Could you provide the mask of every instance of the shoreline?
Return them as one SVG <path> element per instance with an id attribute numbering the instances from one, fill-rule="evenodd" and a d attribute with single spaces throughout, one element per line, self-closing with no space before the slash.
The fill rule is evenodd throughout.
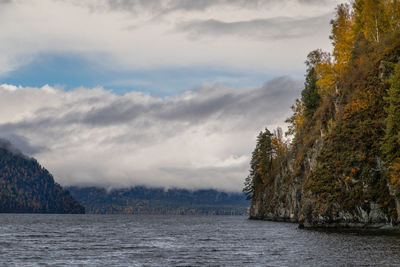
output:
<path id="1" fill-rule="evenodd" d="M 340 222 L 322 223 L 312 224 L 305 222 L 300 222 L 299 220 L 291 218 L 271 217 L 259 217 L 249 216 L 249 220 L 267 221 L 276 222 L 280 222 L 298 224 L 298 229 L 313 230 L 341 231 L 348 232 L 357 231 L 361 231 L 383 233 L 395 233 L 400 234 L 400 225 L 395 225 L 387 223 L 370 223 L 348 222 Z"/>

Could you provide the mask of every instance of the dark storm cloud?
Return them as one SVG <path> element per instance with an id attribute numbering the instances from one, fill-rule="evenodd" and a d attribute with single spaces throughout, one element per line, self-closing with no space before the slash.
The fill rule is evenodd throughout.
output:
<path id="1" fill-rule="evenodd" d="M 261 39 L 292 39 L 312 35 L 317 33 L 321 30 L 321 25 L 327 25 L 332 15 L 333 14 L 330 13 L 310 18 L 295 18 L 281 17 L 266 19 L 259 19 L 247 21 L 229 22 L 225 22 L 217 20 L 199 20 L 184 22 L 177 25 L 177 31 L 187 33 L 192 38 L 199 38 L 207 35 L 216 37 L 220 36 L 231 35 Z"/>

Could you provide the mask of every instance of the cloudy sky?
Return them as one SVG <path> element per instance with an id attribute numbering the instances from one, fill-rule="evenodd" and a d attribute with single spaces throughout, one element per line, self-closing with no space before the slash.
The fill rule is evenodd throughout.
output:
<path id="1" fill-rule="evenodd" d="M 55 175 L 55 180 L 63 185 L 99 185 L 114 187 L 139 185 L 193 188 L 213 188 L 239 192 L 248 171 L 249 157 L 259 131 L 264 128 L 284 127 L 283 121 L 290 113 L 289 107 L 300 94 L 305 68 L 303 63 L 308 52 L 319 47 L 330 52 L 329 34 L 330 30 L 329 22 L 339 1 L 331 0 L 98 0 L 89 1 L 68 0 L 0 0 L 0 138 L 8 139 L 23 152 L 34 157 Z"/>

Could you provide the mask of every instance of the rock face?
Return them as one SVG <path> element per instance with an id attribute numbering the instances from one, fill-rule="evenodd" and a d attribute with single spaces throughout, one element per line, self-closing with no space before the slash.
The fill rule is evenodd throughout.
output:
<path id="1" fill-rule="evenodd" d="M 8 143 L 6 146 L 0 146 L 0 213 L 85 213 L 84 207 L 71 197 L 68 191 L 63 190 L 61 186 L 54 182 L 53 176 L 34 159 L 27 157 L 15 149 Z"/>
<path id="2" fill-rule="evenodd" d="M 296 222 L 299 221 L 301 193 L 300 180 L 296 179 L 292 181 L 288 181 L 287 178 L 289 174 L 292 170 L 290 160 L 282 174 L 276 176 L 272 184 L 264 189 L 255 193 L 250 209 L 250 219 L 258 219 L 278 221 Z"/>
<path id="3" fill-rule="evenodd" d="M 336 17 L 332 21 L 332 37 L 333 51 L 332 55 L 319 49 L 310 52 L 305 62 L 307 67 L 304 86 L 300 97 L 292 107 L 293 114 L 285 121 L 289 124 L 287 133 L 293 136 L 290 145 L 277 134 L 272 135 L 266 130 L 257 141 L 250 165 L 250 173 L 245 182 L 244 190 L 252 200 L 250 218 L 289 221 L 297 222 L 304 227 L 399 227 L 400 219 L 400 32 L 394 28 L 382 33 L 379 40 L 372 40 L 368 33 L 369 29 L 363 21 L 369 19 L 376 20 L 376 15 L 365 13 L 366 1 L 355 0 L 352 8 L 347 5 L 338 5 Z M 384 9 L 393 13 L 392 1 L 373 1 Z M 399 20 L 393 16 L 385 15 L 381 18 L 398 24 Z"/>
<path id="4" fill-rule="evenodd" d="M 300 227 L 309 228 L 390 228 L 399 229 L 400 207 L 400 199 L 391 194 L 395 204 L 395 213 L 391 210 L 385 209 L 378 203 L 372 200 L 365 200 L 363 203 L 355 205 L 349 209 L 344 209 L 342 203 L 334 200 L 330 202 L 322 202 L 313 194 L 305 189 L 309 174 L 318 164 L 318 156 L 323 145 L 322 139 L 318 139 L 301 164 L 302 168 L 301 174 L 293 178 L 289 178 L 294 172 L 295 161 L 293 157 L 289 159 L 282 173 L 273 178 L 273 182 L 266 186 L 261 190 L 255 193 L 250 209 L 250 218 L 253 219 L 290 222 L 298 223 Z"/>

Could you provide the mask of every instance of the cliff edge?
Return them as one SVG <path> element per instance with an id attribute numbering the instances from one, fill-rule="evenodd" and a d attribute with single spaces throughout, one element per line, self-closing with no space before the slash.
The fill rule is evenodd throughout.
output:
<path id="1" fill-rule="evenodd" d="M 292 138 L 285 139 L 280 129 L 270 132 L 267 128 L 258 135 L 256 147 L 252 155 L 250 173 L 245 182 L 244 190 L 252 201 L 249 218 L 256 219 L 296 222 L 303 227 L 325 227 L 398 228 L 400 221 L 400 3 L 395 1 L 372 1 L 356 0 L 352 6 L 343 3 L 337 7 L 335 18 L 331 21 L 333 50 L 332 54 L 317 49 L 309 53 L 305 62 L 307 69 L 304 87 L 301 96 L 292 107 L 293 115 L 286 121 L 289 125 L 287 134 Z"/>

